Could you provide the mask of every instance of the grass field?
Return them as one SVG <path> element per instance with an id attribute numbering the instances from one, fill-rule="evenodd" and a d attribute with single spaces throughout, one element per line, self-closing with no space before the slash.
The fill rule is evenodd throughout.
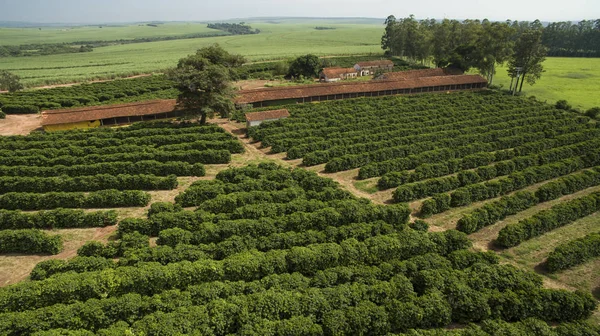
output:
<path id="1" fill-rule="evenodd" d="M 0 58 L 0 68 L 15 72 L 23 78 L 24 83 L 31 86 L 38 85 L 89 80 L 99 78 L 106 78 L 116 74 L 126 75 L 159 71 L 175 65 L 177 60 L 204 46 L 218 43 L 228 51 L 244 55 L 251 61 L 282 59 L 308 53 L 320 55 L 339 55 L 381 53 L 380 42 L 383 26 L 377 25 L 331 24 L 336 30 L 315 30 L 314 26 L 321 24 L 312 22 L 295 24 L 272 24 L 268 23 L 252 24 L 252 28 L 259 28 L 263 32 L 257 35 L 231 36 L 166 41 L 120 45 L 98 48 L 89 53 L 11 58 Z M 154 27 L 131 27 L 135 31 L 143 31 Z M 114 38 L 121 34 L 118 27 L 116 32 L 109 37 Z M 99 38 L 97 34 L 90 34 L 91 38 Z M 175 35 L 182 31 L 170 30 Z M 0 38 L 4 39 L 3 29 L 0 33 Z M 81 34 L 75 36 L 79 38 Z"/>
<path id="2" fill-rule="evenodd" d="M 600 59 L 596 58 L 568 58 L 548 57 L 544 64 L 545 71 L 540 79 L 535 85 L 531 86 L 526 83 L 523 87 L 523 92 L 528 95 L 537 97 L 540 100 L 552 103 L 565 98 L 574 108 L 586 109 L 600 105 L 600 67 Z M 500 84 L 508 89 L 510 85 L 510 81 L 505 67 L 497 69 L 497 74 L 494 80 L 494 84 Z"/>
<path id="3" fill-rule="evenodd" d="M 215 34 L 224 33 L 218 30 L 206 28 L 206 24 L 200 23 L 169 23 L 165 24 L 161 24 L 156 27 L 148 26 L 144 24 L 128 25 L 96 26 L 56 27 L 32 28 L 0 28 L 0 35 L 2 38 L 1 45 L 12 45 L 46 43 L 66 43 L 80 41 L 112 41 L 124 39 L 128 39 L 182 35 L 189 34 L 208 33 Z"/>

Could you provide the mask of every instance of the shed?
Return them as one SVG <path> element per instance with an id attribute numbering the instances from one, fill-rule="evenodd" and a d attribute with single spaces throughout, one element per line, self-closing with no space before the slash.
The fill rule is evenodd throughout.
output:
<path id="1" fill-rule="evenodd" d="M 101 106 L 94 106 L 78 108 L 44 111 L 42 113 L 42 126 L 47 131 L 54 131 L 74 129 L 84 129 L 105 126 L 110 126 L 127 124 L 135 122 L 169 118 L 172 118 L 180 115 L 180 111 L 176 110 L 176 100 L 155 100 L 142 102 L 124 104 Z"/>
<path id="2" fill-rule="evenodd" d="M 429 69 L 425 69 L 411 70 L 396 72 L 391 72 L 385 73 L 374 79 L 378 80 L 408 80 L 425 77 L 450 76 L 458 75 L 462 75 L 465 73 L 459 69 L 453 68 L 433 68 Z"/>
<path id="3" fill-rule="evenodd" d="M 260 112 L 246 113 L 245 115 L 247 123 L 247 127 L 257 126 L 261 124 L 262 122 L 271 121 L 277 120 L 290 117 L 289 111 L 286 109 L 278 109 L 280 110 L 275 110 Z"/>
<path id="4" fill-rule="evenodd" d="M 437 76 L 416 78 L 409 80 L 381 80 L 362 82 L 347 82 L 327 83 L 296 86 L 287 86 L 238 91 L 238 95 L 236 99 L 236 104 L 241 105 L 251 104 L 255 107 L 276 106 L 299 103 L 305 103 L 364 97 L 373 97 L 402 94 L 412 94 L 432 92 L 441 92 L 484 89 L 487 85 L 487 81 L 479 75 L 458 75 L 454 76 Z"/>
<path id="5" fill-rule="evenodd" d="M 319 77 L 320 81 L 329 82 L 333 82 L 350 78 L 354 78 L 358 77 L 358 73 L 355 68 L 328 67 L 330 68 L 324 68 L 321 72 Z"/>
<path id="6" fill-rule="evenodd" d="M 385 72 L 389 72 L 393 70 L 394 65 L 393 61 L 389 60 L 380 60 L 376 61 L 372 61 L 358 62 L 353 68 L 362 76 L 367 76 L 373 74 L 378 70 L 381 70 Z"/>

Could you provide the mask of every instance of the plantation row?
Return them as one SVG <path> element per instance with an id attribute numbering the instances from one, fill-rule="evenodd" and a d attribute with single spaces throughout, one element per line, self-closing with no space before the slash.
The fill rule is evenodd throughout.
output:
<path id="1" fill-rule="evenodd" d="M 499 246 L 506 248 L 515 246 L 523 242 L 573 222 L 579 219 L 590 215 L 600 210 L 600 191 L 589 195 L 553 206 L 551 209 L 542 211 L 529 218 L 522 220 L 515 224 L 508 225 L 499 232 L 496 242 Z"/>
<path id="2" fill-rule="evenodd" d="M 422 123 L 424 127 L 439 126 L 452 120 L 461 121 L 467 121 L 469 116 L 475 116 L 483 110 L 491 117 L 501 115 L 503 111 L 509 111 L 513 109 L 521 110 L 527 107 L 531 107 L 533 113 L 545 111 L 549 107 L 534 101 L 521 102 L 517 99 L 509 99 L 503 97 L 491 95 L 460 94 L 453 95 L 397 97 L 391 97 L 372 99 L 361 99 L 354 101 L 342 101 L 326 102 L 327 106 L 317 105 L 303 105 L 293 106 L 293 117 L 266 124 L 248 130 L 248 134 L 255 140 L 263 142 L 267 146 L 271 146 L 273 141 L 284 140 L 308 141 L 301 139 L 319 137 L 326 141 L 331 134 L 339 138 L 343 132 L 350 137 L 363 134 L 362 132 L 371 130 L 370 126 L 376 128 L 367 134 L 380 133 L 379 129 L 387 131 L 394 131 L 393 124 Z M 435 121 L 440 118 L 445 120 Z"/>
<path id="3" fill-rule="evenodd" d="M 491 112 L 484 117 L 476 114 L 474 110 L 464 111 L 466 114 L 458 114 L 448 117 L 435 118 L 430 121 L 425 121 L 416 114 L 410 117 L 406 116 L 393 118 L 389 116 L 382 118 L 377 122 L 367 119 L 363 122 L 357 121 L 355 125 L 344 127 L 335 127 L 326 122 L 325 129 L 330 132 L 329 137 L 310 136 L 303 138 L 295 138 L 295 136 L 305 136 L 304 132 L 292 132 L 288 139 L 288 133 L 278 134 L 275 141 L 275 134 L 262 141 L 263 147 L 271 146 L 271 151 L 275 153 L 288 150 L 291 158 L 298 158 L 314 151 L 323 150 L 350 145 L 358 143 L 368 145 L 372 143 L 376 146 L 381 141 L 388 141 L 392 138 L 411 136 L 446 131 L 454 131 L 466 127 L 484 126 L 496 123 L 511 121 L 523 115 L 517 112 L 525 109 L 518 108 L 507 115 L 505 111 L 499 111 Z M 550 108 L 545 110 L 531 111 L 531 118 L 546 116 Z M 326 136 L 320 132 L 319 136 Z M 563 113 L 557 113 L 558 117 Z M 254 128 L 250 128 L 250 134 Z M 313 133 L 316 131 L 304 131 Z"/>
<path id="4" fill-rule="evenodd" d="M 591 157 L 581 157 L 573 159 L 568 159 L 545 165 L 528 168 L 520 172 L 514 173 L 496 180 L 468 185 L 457 189 L 448 194 L 438 194 L 421 207 L 429 208 L 424 213 L 439 213 L 447 210 L 451 207 L 458 207 L 468 205 L 472 203 L 502 196 L 513 192 L 547 180 L 552 179 L 600 164 L 599 156 L 595 155 Z"/>
<path id="5" fill-rule="evenodd" d="M 486 157 L 492 159 L 490 152 L 500 151 L 508 149 L 513 145 L 518 147 L 522 139 L 517 136 L 504 139 L 498 142 L 484 143 L 476 143 L 454 148 L 446 148 L 423 152 L 419 154 L 407 157 L 372 163 L 366 165 L 360 168 L 358 176 L 361 179 L 375 177 L 384 175 L 389 172 L 399 172 L 414 169 L 422 164 L 429 163 L 439 163 L 454 159 L 460 159 L 470 155 L 476 154 L 480 157 Z M 577 132 L 577 127 L 571 130 Z M 510 156 L 512 151 L 508 151 Z"/>
<path id="6" fill-rule="evenodd" d="M 487 226 L 489 226 L 509 216 L 525 210 L 534 206 L 540 203 L 545 202 L 586 189 L 591 187 L 600 185 L 600 167 L 595 167 L 591 170 L 586 170 L 582 172 L 569 175 L 543 185 L 534 192 L 526 191 L 520 191 L 510 196 L 504 196 L 499 200 L 485 205 L 463 216 L 457 223 L 457 229 L 468 234 L 475 232 Z M 433 210 L 424 213 L 433 213 Z M 422 211 L 426 210 L 422 207 Z"/>
<path id="7" fill-rule="evenodd" d="M 118 190 L 171 190 L 176 188 L 178 184 L 176 175 L 170 175 L 167 177 L 159 177 L 152 175 L 132 175 L 120 174 L 115 176 L 106 174 L 99 175 L 72 177 L 67 176 L 49 177 L 0 177 L 0 194 L 11 192 L 17 192 L 21 193 L 26 192 L 34 193 L 63 192 L 96 191 L 114 188 Z"/>
<path id="8" fill-rule="evenodd" d="M 77 228 L 87 228 L 113 226 L 117 224 L 117 215 L 115 211 L 107 211 L 85 212 L 83 210 L 67 209 L 56 209 L 49 211 L 41 211 L 33 213 L 27 213 L 19 211 L 0 210 L 0 230 L 13 229 L 31 229 L 35 228 L 40 229 Z"/>
<path id="9" fill-rule="evenodd" d="M 532 156 L 520 156 L 508 161 L 501 161 L 495 164 L 486 166 L 480 166 L 474 170 L 469 170 L 461 171 L 456 175 L 451 175 L 446 177 L 436 178 L 410 184 L 402 185 L 394 191 L 395 200 L 399 202 L 405 201 L 409 201 L 433 195 L 433 194 L 447 191 L 477 183 L 491 180 L 497 177 L 514 174 L 518 174 L 530 170 L 546 166 L 550 164 L 579 157 L 587 164 L 595 165 L 598 153 L 596 147 L 600 143 L 597 139 L 573 145 L 555 148 Z M 479 156 L 481 163 L 486 163 L 490 161 L 491 157 Z M 502 156 L 503 152 L 496 152 L 494 156 Z"/>
<path id="10" fill-rule="evenodd" d="M 151 197 L 148 193 L 137 190 L 132 190 L 120 191 L 111 189 L 87 193 L 79 192 L 64 192 L 34 193 L 29 193 L 13 192 L 0 195 L 0 209 L 15 210 L 26 210 L 24 211 L 65 208 L 82 208 L 86 209 L 97 208 L 140 207 L 146 206 L 150 201 Z"/>
<path id="11" fill-rule="evenodd" d="M 460 159 L 451 159 L 443 162 L 430 164 L 428 163 L 417 166 L 413 172 L 404 171 L 387 173 L 378 180 L 377 186 L 381 190 L 397 187 L 406 184 L 457 173 L 460 175 L 463 171 L 473 169 L 480 176 L 485 176 L 487 171 L 494 171 L 507 174 L 518 169 L 522 169 L 537 162 L 538 164 L 547 163 L 558 153 L 564 150 L 577 149 L 582 147 L 577 143 L 585 143 L 590 140 L 596 139 L 600 134 L 600 130 L 594 130 L 566 134 L 530 143 L 506 150 L 502 150 L 491 153 L 482 152 L 466 156 Z M 558 147 L 570 146 L 564 149 Z"/>
<path id="12" fill-rule="evenodd" d="M 37 229 L 30 229 L 26 230 L 0 230 L 0 253 L 11 253 L 34 254 L 57 254 L 62 250 L 63 246 L 62 237 L 58 235 L 51 236 Z"/>
<path id="13" fill-rule="evenodd" d="M 191 128 L 185 130 L 191 133 L 186 133 L 170 135 L 168 133 L 163 135 L 156 135 L 152 134 L 147 136 L 141 135 L 123 139 L 108 137 L 95 137 L 93 132 L 88 138 L 82 140 L 78 139 L 67 139 L 51 137 L 49 139 L 33 137 L 32 139 L 23 139 L 21 138 L 16 141 L 8 141 L 0 142 L 0 148 L 8 150 L 20 150 L 53 148 L 62 149 L 66 149 L 73 151 L 73 155 L 99 154 L 97 148 L 103 148 L 133 146 L 159 147 L 169 145 L 186 144 L 197 141 L 206 141 L 225 142 L 232 139 L 231 135 L 217 131 L 216 132 L 214 127 L 208 126 L 209 133 L 198 132 Z M 110 152 L 115 152 L 115 149 L 109 149 Z"/>
<path id="14" fill-rule="evenodd" d="M 564 121 L 542 124 L 526 127 L 528 123 L 538 123 L 540 118 L 527 118 L 529 119 L 498 123 L 485 126 L 467 127 L 460 130 L 429 133 L 418 136 L 399 137 L 395 139 L 377 142 L 363 143 L 357 145 L 333 147 L 325 151 L 318 151 L 307 154 L 302 163 L 309 166 L 329 162 L 328 166 L 336 165 L 344 167 L 344 161 L 356 161 L 361 155 L 365 157 L 363 163 L 353 163 L 356 167 L 372 162 L 384 161 L 391 157 L 403 157 L 440 147 L 458 146 L 473 142 L 488 142 L 492 139 L 500 139 L 518 135 L 528 134 L 540 136 L 555 135 L 553 127 L 566 129 Z M 411 144 L 418 146 L 410 151 L 406 151 Z M 542 117 L 542 121 L 548 121 L 546 117 Z"/>
<path id="15" fill-rule="evenodd" d="M 28 177 L 39 178 L 43 177 L 68 176 L 74 177 L 81 176 L 89 176 L 106 174 L 111 175 L 118 175 L 124 172 L 134 175 L 145 175 L 167 176 L 171 175 L 182 176 L 196 176 L 200 177 L 205 175 L 205 168 L 203 164 L 199 163 L 191 164 L 187 162 L 175 161 L 160 162 L 153 160 L 144 160 L 135 162 L 124 162 L 118 161 L 79 165 L 56 165 L 49 167 L 15 166 L 0 166 L 0 176 Z"/>
<path id="16" fill-rule="evenodd" d="M 43 156 L 51 159 L 66 156 L 79 156 L 109 154 L 114 154 L 122 152 L 136 152 L 140 151 L 148 153 L 154 153 L 164 151 L 204 150 L 227 150 L 233 153 L 239 153 L 243 152 L 243 148 L 239 142 L 233 139 L 228 140 L 226 136 L 219 136 L 212 140 L 200 140 L 192 142 L 172 144 L 173 145 L 160 145 L 160 140 L 157 148 L 147 146 L 152 143 L 147 139 L 142 140 L 148 145 L 122 145 L 103 147 L 90 146 L 88 147 L 78 147 L 72 143 L 64 144 L 68 147 L 40 149 L 39 148 L 18 150 L 0 150 L 0 154 L 4 157 L 25 156 Z M 191 138 L 198 136 L 193 133 L 188 136 Z M 142 142 L 134 138 L 130 142 Z"/>
<path id="17" fill-rule="evenodd" d="M 0 137 L 0 177 L 0 209 L 17 210 L 34 210 L 64 208 L 144 207 L 150 202 L 150 195 L 141 190 L 172 190 L 178 186 L 177 176 L 205 176 L 204 164 L 225 164 L 231 162 L 231 153 L 243 153 L 243 146 L 219 126 L 202 126 L 191 123 L 176 124 L 163 122 L 141 123 L 124 128 L 52 133 L 48 134 L 34 133 L 28 136 Z"/>
<path id="18" fill-rule="evenodd" d="M 105 104 L 110 104 L 157 99 L 173 99 L 177 96 L 177 92 L 172 83 L 162 76 L 145 77 L 112 81 L 100 83 L 84 84 L 68 87 L 62 87 L 43 90 L 35 90 L 4 94 L 0 98 L 0 109 L 8 114 L 36 113 L 42 110 L 46 110 L 84 106 L 91 106 Z"/>
<path id="19" fill-rule="evenodd" d="M 335 172 L 361 167 L 358 178 L 370 178 L 392 172 L 414 169 L 423 164 L 436 164 L 476 154 L 481 155 L 563 135 L 588 131 L 589 135 L 583 134 L 581 139 L 593 139 L 598 131 L 594 125 L 587 124 L 590 120 L 528 99 L 514 98 L 491 93 L 469 93 L 436 97 L 423 96 L 406 98 L 368 99 L 350 102 L 337 102 L 314 106 L 289 107 L 293 110 L 293 117 L 253 128 L 247 132 L 254 139 L 262 142 L 262 146 L 271 146 L 272 152 L 287 151 L 290 159 L 302 158 L 305 165 L 325 164 L 326 172 Z M 399 185 L 398 181 L 390 182 L 385 187 L 393 187 Z M 325 108 L 329 109 L 328 114 L 321 112 Z"/>
<path id="20" fill-rule="evenodd" d="M 339 158 L 335 158 L 326 164 L 325 171 L 331 173 L 360 167 L 359 178 L 365 178 L 380 176 L 391 171 L 413 169 L 424 163 L 435 163 L 445 160 L 460 158 L 470 155 L 507 149 L 548 138 L 548 133 L 542 132 L 519 135 L 511 135 L 504 137 L 496 137 L 497 133 L 495 134 L 483 134 L 475 136 L 462 136 L 436 143 L 411 146 L 394 147 L 361 154 L 345 155 Z M 579 127 L 566 127 L 556 133 L 578 131 Z M 549 126 L 564 124 L 564 121 Z"/>
<path id="21" fill-rule="evenodd" d="M 213 134 L 218 133 L 227 134 L 224 130 L 215 125 L 200 125 L 194 122 L 179 122 L 175 123 L 167 121 L 152 121 L 135 123 L 126 127 L 114 128 L 91 128 L 93 129 L 58 131 L 49 133 L 41 132 L 34 132 L 27 135 L 17 135 L 7 136 L 0 138 L 1 143 L 7 142 L 50 141 L 70 140 L 72 141 L 93 139 L 91 141 L 110 138 L 113 139 L 123 139 L 150 136 L 165 135 L 196 134 Z"/>
<path id="22" fill-rule="evenodd" d="M 556 247 L 555 250 L 551 252 L 546 261 L 546 268 L 552 272 L 567 269 L 585 262 L 593 258 L 600 257 L 600 233 L 592 233 L 582 238 L 564 243 Z"/>

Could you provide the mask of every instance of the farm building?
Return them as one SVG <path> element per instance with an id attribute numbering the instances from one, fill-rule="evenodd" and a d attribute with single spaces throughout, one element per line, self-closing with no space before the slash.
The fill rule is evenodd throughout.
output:
<path id="1" fill-rule="evenodd" d="M 111 126 L 127 124 L 140 121 L 144 121 L 160 119 L 172 118 L 180 115 L 180 111 L 175 110 L 176 104 L 176 100 L 156 100 L 143 102 L 114 105 L 85 107 L 81 108 L 68 109 L 45 111 L 42 112 L 42 125 L 45 131 L 56 131 L 74 129 L 84 129 L 105 126 Z"/>
<path id="2" fill-rule="evenodd" d="M 350 78 L 358 78 L 358 72 L 353 68 L 349 68 L 331 67 L 329 68 L 324 68 L 321 72 L 319 77 L 320 81 L 329 82 L 333 82 Z"/>
<path id="3" fill-rule="evenodd" d="M 246 113 L 245 115 L 247 123 L 246 123 L 248 128 L 253 126 L 257 126 L 264 122 L 269 121 L 280 120 L 278 119 L 288 118 L 290 115 L 288 109 L 280 109 L 276 110 L 260 112 Z"/>
<path id="4" fill-rule="evenodd" d="M 379 70 L 386 72 L 389 72 L 393 70 L 394 64 L 391 60 L 379 60 L 377 61 L 372 61 L 360 62 L 355 65 L 354 68 L 359 74 L 361 76 L 367 76 L 373 74 Z"/>
<path id="5" fill-rule="evenodd" d="M 418 78 L 427 77 L 444 76 L 463 75 L 464 73 L 462 70 L 454 68 L 435 68 L 433 69 L 424 69 L 385 73 L 375 78 L 377 80 L 408 80 Z"/>
<path id="6" fill-rule="evenodd" d="M 440 92 L 484 89 L 487 85 L 487 81 L 479 75 L 458 75 L 454 76 L 444 76 L 424 77 L 401 81 L 385 80 L 362 82 L 351 82 L 325 83 L 316 85 L 289 86 L 239 91 L 236 101 L 238 105 L 251 104 L 255 107 L 334 100 L 364 97 L 373 97 L 390 95 L 424 93 L 429 92 Z"/>

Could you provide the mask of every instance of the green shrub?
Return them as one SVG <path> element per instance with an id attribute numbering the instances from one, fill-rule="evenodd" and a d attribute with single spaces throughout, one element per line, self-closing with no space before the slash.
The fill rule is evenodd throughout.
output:
<path id="1" fill-rule="evenodd" d="M 63 247 L 62 237 L 59 235 L 55 235 L 51 236 L 41 231 L 33 229 L 26 230 L 4 230 L 0 231 L 0 253 L 46 254 L 59 254 Z"/>
<path id="2" fill-rule="evenodd" d="M 39 108 L 37 106 L 27 105 L 3 105 L 2 108 L 3 113 L 8 114 L 34 114 L 39 112 Z"/>

